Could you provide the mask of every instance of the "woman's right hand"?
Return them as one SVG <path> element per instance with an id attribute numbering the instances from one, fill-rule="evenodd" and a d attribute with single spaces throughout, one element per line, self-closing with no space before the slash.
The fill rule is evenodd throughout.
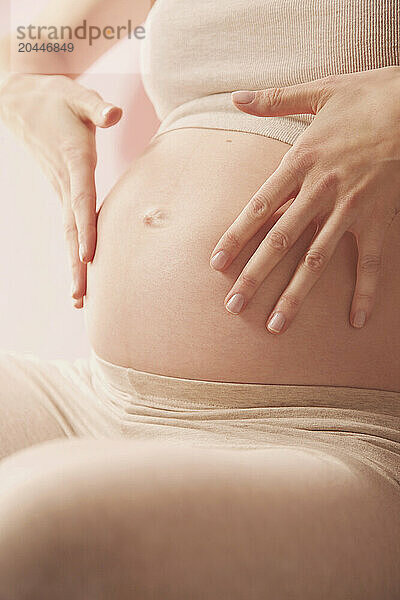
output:
<path id="1" fill-rule="evenodd" d="M 68 246 L 72 273 L 72 285 L 71 292 L 76 308 L 82 308 L 84 296 L 86 292 L 86 277 L 87 263 L 93 259 L 96 245 L 96 195 L 94 174 L 97 160 L 95 138 L 96 126 L 107 128 L 117 123 L 123 114 L 121 109 L 109 103 L 104 102 L 97 92 L 85 88 L 66 76 L 58 75 L 39 75 L 18 74 L 7 76 L 0 88 L 0 115 L 4 122 L 28 144 L 38 159 L 59 195 L 62 203 L 63 211 L 65 238 Z"/>

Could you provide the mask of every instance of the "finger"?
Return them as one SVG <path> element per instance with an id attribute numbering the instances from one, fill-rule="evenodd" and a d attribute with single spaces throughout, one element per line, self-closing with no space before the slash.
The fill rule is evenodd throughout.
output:
<path id="1" fill-rule="evenodd" d="M 282 333 L 287 330 L 299 311 L 302 304 L 312 288 L 320 278 L 325 270 L 339 242 L 351 224 L 350 217 L 345 217 L 341 211 L 335 210 L 315 237 L 303 259 L 299 264 L 289 284 L 279 299 L 266 323 L 268 331 L 275 334 Z"/>
<path id="2" fill-rule="evenodd" d="M 64 227 L 66 240 L 69 253 L 69 260 L 71 268 L 72 277 L 71 292 L 73 303 L 76 308 L 83 308 L 83 297 L 86 292 L 86 266 L 81 263 L 77 258 L 78 254 L 77 245 L 77 234 L 75 222 L 73 214 L 69 207 L 70 197 L 70 192 L 68 174 L 67 172 L 65 177 L 58 177 L 58 184 L 60 188 L 61 199 L 64 210 Z M 74 264 L 76 259 L 77 265 Z"/>
<path id="3" fill-rule="evenodd" d="M 293 175 L 279 166 L 254 195 L 249 202 L 222 236 L 212 252 L 210 260 L 210 266 L 219 271 L 226 270 L 245 246 L 274 213 L 277 209 L 295 195 L 298 185 Z"/>
<path id="4" fill-rule="evenodd" d="M 78 251 L 78 236 L 74 216 L 71 209 L 68 206 L 64 208 L 64 233 L 67 246 L 72 277 L 71 295 L 78 305 L 77 308 L 80 308 L 79 304 L 86 292 L 86 274 L 87 266 L 80 261 Z"/>
<path id="5" fill-rule="evenodd" d="M 381 270 L 386 229 L 380 222 L 376 221 L 370 227 L 366 228 L 362 231 L 357 239 L 358 251 L 357 274 L 357 279 L 350 312 L 350 321 L 354 328 L 362 328 L 368 319 L 372 311 L 376 298 Z"/>
<path id="6" fill-rule="evenodd" d="M 74 301 L 74 306 L 76 309 L 80 309 L 83 308 L 84 303 L 84 299 L 85 298 L 81 297 L 80 298 Z"/>
<path id="7" fill-rule="evenodd" d="M 70 105 L 74 112 L 83 120 L 89 120 L 95 125 L 103 128 L 107 128 L 117 123 L 122 118 L 122 109 L 110 103 L 104 101 L 100 95 L 95 91 L 79 86 L 78 91 L 70 100 Z"/>
<path id="8" fill-rule="evenodd" d="M 72 153 L 66 158 L 69 170 L 70 184 L 70 198 L 71 208 L 74 216 L 77 232 L 79 247 L 79 256 L 82 262 L 86 263 L 93 260 L 96 244 L 96 200 L 95 177 L 95 166 L 96 160 L 94 151 L 90 151 L 86 153 L 82 150 L 77 150 L 76 154 Z"/>
<path id="9" fill-rule="evenodd" d="M 242 111 L 257 116 L 280 116 L 296 114 L 316 114 L 333 94 L 339 78 L 334 76 L 330 76 L 305 83 L 282 87 L 275 87 L 262 90 L 250 91 L 237 91 L 232 93 L 232 100 L 236 107 Z"/>
<path id="10" fill-rule="evenodd" d="M 243 311 L 262 283 L 278 262 L 280 262 L 321 209 L 317 203 L 313 202 L 316 195 L 303 187 L 299 194 L 290 207 L 280 218 L 267 234 L 239 276 L 225 299 L 225 306 L 228 311 L 234 314 L 238 314 Z"/>

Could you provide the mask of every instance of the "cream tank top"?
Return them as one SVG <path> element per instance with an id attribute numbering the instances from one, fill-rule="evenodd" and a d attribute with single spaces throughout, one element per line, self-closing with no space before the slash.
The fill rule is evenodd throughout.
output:
<path id="1" fill-rule="evenodd" d="M 282 117 L 257 117 L 240 112 L 231 102 L 230 92 L 241 89 L 260 89 L 306 82 L 329 75 L 367 70 L 392 65 L 400 65 L 399 41 L 400 25 L 400 0 L 157 0 L 149 14 L 146 23 L 146 39 L 142 42 L 141 65 L 143 83 L 161 124 L 154 137 L 171 130 L 192 127 L 224 129 L 259 134 L 292 144 L 313 120 L 314 116 L 302 114 Z"/>

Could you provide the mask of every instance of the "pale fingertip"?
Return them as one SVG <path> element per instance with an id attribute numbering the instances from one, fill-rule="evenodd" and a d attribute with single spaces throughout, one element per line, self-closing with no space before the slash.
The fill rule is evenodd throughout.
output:
<path id="1" fill-rule="evenodd" d="M 232 100 L 237 104 L 249 104 L 254 101 L 256 95 L 254 91 L 236 91 L 231 94 Z"/>
<path id="2" fill-rule="evenodd" d="M 115 123 L 121 119 L 122 113 L 122 108 L 112 105 L 108 105 L 101 111 L 102 123 L 104 125 L 110 125 Z"/>
<path id="3" fill-rule="evenodd" d="M 211 258 L 210 263 L 210 265 L 213 269 L 218 270 L 222 270 L 226 265 L 228 261 L 229 256 L 228 255 L 225 251 L 222 250 L 218 252 Z"/>
<path id="4" fill-rule="evenodd" d="M 73 304 L 74 308 L 79 309 L 81 309 L 83 306 L 83 297 L 79 297 L 81 298 L 75 299 L 73 300 Z"/>
<path id="5" fill-rule="evenodd" d="M 112 105 L 108 105 L 103 109 L 101 114 L 102 114 L 103 119 L 107 119 L 109 115 L 110 115 L 114 108 L 114 106 Z"/>
<path id="6" fill-rule="evenodd" d="M 366 319 L 366 312 L 363 310 L 357 310 L 354 315 L 353 318 L 352 323 L 353 327 L 357 328 L 361 328 L 365 325 Z"/>
<path id="7" fill-rule="evenodd" d="M 86 264 L 90 261 L 92 257 L 89 254 L 88 248 L 87 247 L 85 243 L 81 243 L 79 246 L 79 253 L 80 261 L 85 264 Z"/>
<path id="8" fill-rule="evenodd" d="M 286 320 L 286 318 L 283 313 L 279 312 L 277 312 L 272 315 L 271 319 L 267 322 L 267 329 L 272 333 L 280 333 L 282 330 L 285 324 Z"/>
<path id="9" fill-rule="evenodd" d="M 232 314 L 237 315 L 241 312 L 244 306 L 245 302 L 245 298 L 242 294 L 238 293 L 235 293 L 229 300 L 225 305 L 225 307 L 228 312 Z"/>
<path id="10" fill-rule="evenodd" d="M 113 112 L 116 108 L 113 104 L 109 104 L 111 105 L 105 107 L 101 112 L 101 117 L 102 115 L 103 119 L 108 119 Z"/>

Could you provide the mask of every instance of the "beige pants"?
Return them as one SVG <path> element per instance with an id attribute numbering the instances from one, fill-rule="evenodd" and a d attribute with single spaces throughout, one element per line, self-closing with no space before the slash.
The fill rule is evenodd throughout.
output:
<path id="1" fill-rule="evenodd" d="M 13 354 L 0 354 L 0 502 L 0 600 L 199 599 L 396 600 L 400 595 L 400 393 L 342 387 L 241 384 L 186 380 L 139 372 L 107 363 L 92 353 L 90 360 L 49 361 Z"/>

